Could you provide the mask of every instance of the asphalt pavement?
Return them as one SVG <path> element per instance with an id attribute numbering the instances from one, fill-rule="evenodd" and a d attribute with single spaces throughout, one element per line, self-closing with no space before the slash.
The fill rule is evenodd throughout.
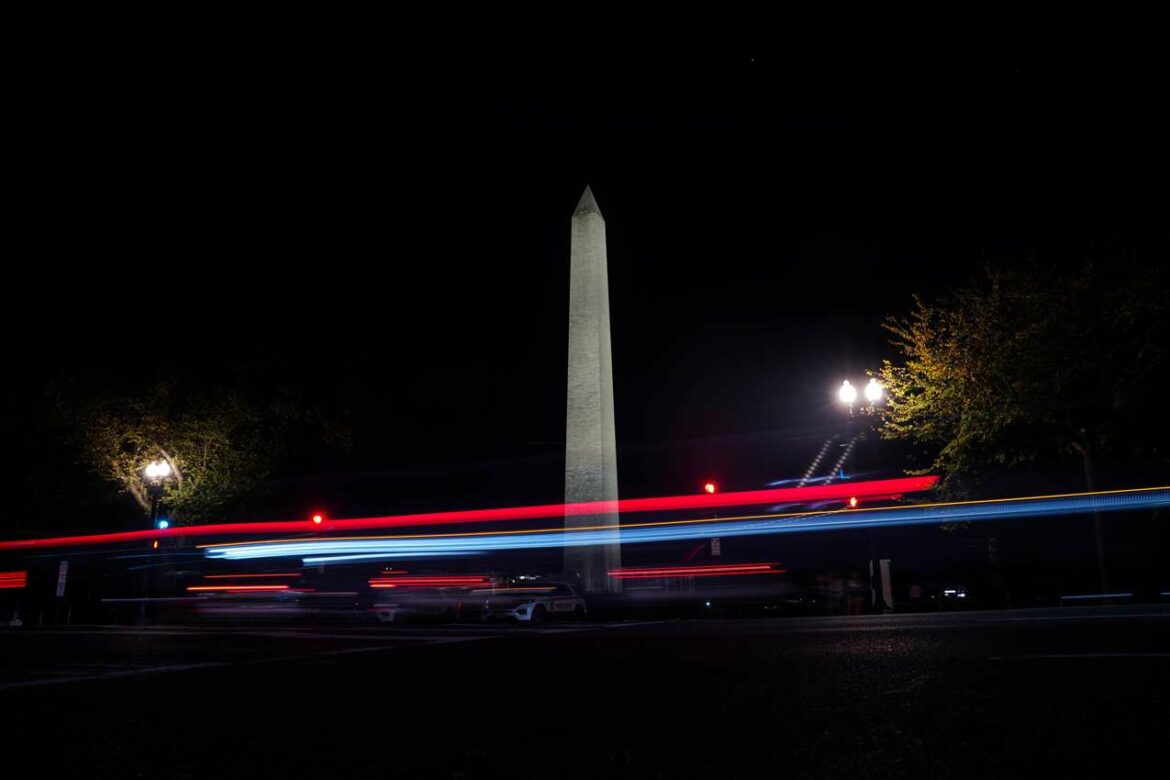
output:
<path id="1" fill-rule="evenodd" d="M 1165 766 L 1163 745 L 1170 690 L 1170 610 L 1157 605 L 858 617 L 555 624 L 538 628 L 487 626 L 292 625 L 134 628 L 0 629 L 0 776 L 17 778 L 394 777 L 749 777 L 794 775 L 820 777 L 1129 777 Z"/>

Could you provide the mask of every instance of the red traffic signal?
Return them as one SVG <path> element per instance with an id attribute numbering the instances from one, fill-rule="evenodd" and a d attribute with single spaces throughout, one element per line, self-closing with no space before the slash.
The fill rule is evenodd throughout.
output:
<path id="1" fill-rule="evenodd" d="M 707 481 L 703 487 L 704 491 L 708 494 L 714 494 L 717 490 L 717 484 L 713 481 Z"/>
<path id="2" fill-rule="evenodd" d="M 324 517 L 322 513 L 314 513 L 311 518 L 311 522 L 314 524 L 319 525 L 323 523 Z"/>
<path id="3" fill-rule="evenodd" d="M 851 509 L 857 508 L 859 505 L 859 499 L 855 496 L 848 498 L 848 507 Z"/>

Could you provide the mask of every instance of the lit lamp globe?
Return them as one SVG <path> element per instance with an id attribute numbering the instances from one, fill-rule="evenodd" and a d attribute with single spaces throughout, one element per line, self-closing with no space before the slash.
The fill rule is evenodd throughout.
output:
<path id="1" fill-rule="evenodd" d="M 163 460 L 159 461 L 154 461 L 147 465 L 145 469 L 145 476 L 151 479 L 164 479 L 171 474 L 171 468 L 168 462 Z"/>
<path id="2" fill-rule="evenodd" d="M 857 395 L 857 389 L 846 379 L 842 384 L 838 392 L 838 397 L 841 402 L 850 406 L 856 401 Z"/>
<path id="3" fill-rule="evenodd" d="M 875 378 L 871 378 L 864 391 L 866 400 L 871 404 L 877 403 L 883 396 L 884 391 L 882 386 Z"/>

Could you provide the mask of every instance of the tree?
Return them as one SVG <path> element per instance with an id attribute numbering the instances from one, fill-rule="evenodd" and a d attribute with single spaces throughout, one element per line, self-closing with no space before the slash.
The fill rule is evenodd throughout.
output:
<path id="1" fill-rule="evenodd" d="M 151 460 L 164 459 L 171 465 L 172 477 L 165 485 L 161 501 L 173 523 L 188 524 L 213 519 L 253 494 L 259 483 L 279 466 L 298 427 L 308 424 L 336 434 L 316 413 L 304 409 L 286 394 L 258 400 L 239 388 L 197 388 L 183 382 L 161 381 L 140 392 L 90 388 L 70 398 L 67 405 L 83 459 L 93 471 L 117 484 L 148 515 L 151 510 L 151 500 L 143 469 Z"/>
<path id="2" fill-rule="evenodd" d="M 1158 396 L 1166 391 L 1169 296 L 1159 257 L 1118 250 L 1117 246 L 1089 246 L 1074 263 L 1031 263 L 988 269 L 984 283 L 963 288 L 944 301 L 928 304 L 917 298 L 909 316 L 889 319 L 885 324 L 902 359 L 884 362 L 880 374 L 889 394 L 879 431 L 883 437 L 919 444 L 931 453 L 931 469 L 944 472 L 944 489 L 953 496 L 967 495 L 977 483 L 977 475 L 988 467 L 1009 466 L 1050 456 L 1077 455 L 1087 489 L 1097 489 L 1099 460 L 1104 457 L 1125 461 L 1166 459 L 1167 422 Z M 1095 513 L 1094 524 L 1101 592 L 1109 592 L 1100 515 Z"/>
<path id="3" fill-rule="evenodd" d="M 928 304 L 916 298 L 911 314 L 885 322 L 901 360 L 884 362 L 880 375 L 890 397 L 882 413 L 881 435 L 921 445 L 932 454 L 930 468 L 944 472 L 951 492 L 964 492 L 976 471 L 991 466 L 1010 466 L 1048 456 L 1078 455 L 1088 489 L 1095 488 L 1098 457 L 1165 457 L 1164 419 L 1151 426 L 1150 413 L 1157 408 L 1160 379 L 1166 372 L 1167 302 L 1164 279 L 1155 266 L 1127 256 L 1106 264 L 1091 253 L 1073 266 L 1037 262 L 989 269 L 982 283 L 961 289 L 945 300 Z"/>

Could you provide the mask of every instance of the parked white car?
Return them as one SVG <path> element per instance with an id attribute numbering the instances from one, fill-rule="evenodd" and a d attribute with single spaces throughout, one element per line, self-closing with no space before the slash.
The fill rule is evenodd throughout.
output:
<path id="1" fill-rule="evenodd" d="M 530 586 L 499 588 L 481 591 L 485 594 L 482 610 L 482 619 L 486 621 L 500 619 L 532 624 L 538 624 L 552 618 L 568 618 L 582 620 L 587 616 L 586 602 L 572 586 L 562 583 L 538 583 Z"/>

